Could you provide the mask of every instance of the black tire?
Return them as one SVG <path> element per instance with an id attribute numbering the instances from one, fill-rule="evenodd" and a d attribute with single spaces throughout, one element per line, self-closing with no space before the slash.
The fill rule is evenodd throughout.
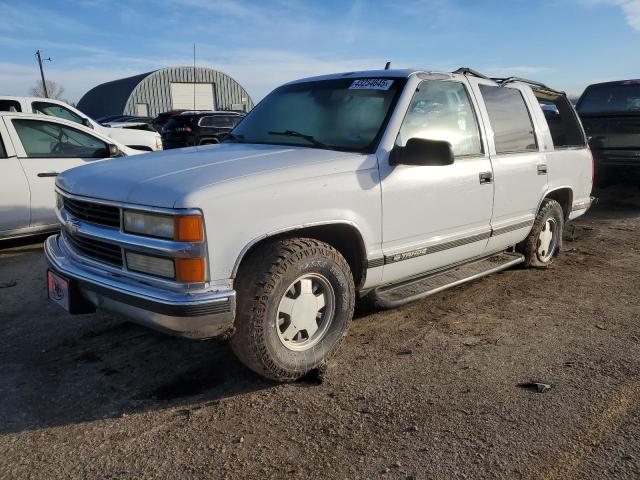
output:
<path id="1" fill-rule="evenodd" d="M 562 208 L 558 202 L 552 199 L 545 199 L 542 203 L 537 215 L 530 233 L 527 238 L 516 246 L 516 251 L 523 254 L 525 257 L 524 267 L 544 268 L 551 264 L 553 260 L 559 253 L 561 249 L 564 226 L 564 216 Z M 541 257 L 538 251 L 538 240 L 543 229 L 550 218 L 554 221 L 557 229 L 555 233 L 556 240 L 552 252 L 548 253 L 546 259 Z"/>
<path id="2" fill-rule="evenodd" d="M 231 347 L 239 359 L 250 369 L 263 376 L 276 381 L 293 381 L 325 363 L 330 356 L 334 354 L 346 335 L 353 315 L 355 300 L 355 290 L 352 273 L 344 257 L 330 245 L 317 240 L 305 238 L 278 239 L 254 250 L 242 263 L 236 280 L 237 302 L 236 329 L 231 339 Z M 318 342 L 307 350 L 295 351 L 286 347 L 280 337 L 277 324 L 279 303 L 294 281 L 306 274 L 320 275 L 327 280 L 333 290 L 334 305 L 333 316 L 325 332 Z"/>

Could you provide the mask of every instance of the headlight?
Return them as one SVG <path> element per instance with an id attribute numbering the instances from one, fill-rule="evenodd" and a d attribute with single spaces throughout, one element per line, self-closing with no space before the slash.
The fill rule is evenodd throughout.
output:
<path id="1" fill-rule="evenodd" d="M 204 237 L 202 220 L 202 216 L 196 215 L 176 216 L 142 212 L 133 210 L 125 210 L 123 216 L 125 232 L 186 242 L 198 242 L 203 241 Z"/>
<path id="2" fill-rule="evenodd" d="M 163 145 L 161 137 L 158 135 L 157 137 L 156 135 L 156 140 L 155 142 L 156 146 L 156 150 L 161 150 L 163 149 Z"/>

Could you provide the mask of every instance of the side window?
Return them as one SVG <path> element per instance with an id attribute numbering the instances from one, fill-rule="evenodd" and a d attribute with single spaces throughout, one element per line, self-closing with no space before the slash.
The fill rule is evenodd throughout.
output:
<path id="1" fill-rule="evenodd" d="M 586 145 L 586 141 L 574 110 L 566 96 L 562 94 L 548 93 L 534 90 L 534 94 L 538 100 L 548 125 L 553 142 L 555 148 L 559 148 L 582 147 Z"/>
<path id="2" fill-rule="evenodd" d="M 57 123 L 36 120 L 14 119 L 12 123 L 28 157 L 45 158 L 103 158 L 108 157 L 108 147 L 106 143 L 91 135 Z"/>
<path id="3" fill-rule="evenodd" d="M 452 147 L 455 156 L 464 156 L 481 154 L 482 150 L 478 125 L 475 114 L 465 87 L 462 83 L 428 80 L 421 83 L 413 97 L 396 141 L 397 145 L 404 146 L 410 138 L 418 138 L 449 141 Z"/>
<path id="4" fill-rule="evenodd" d="M 7 158 L 7 155 L 2 138 L 0 136 L 0 158 Z"/>
<path id="5" fill-rule="evenodd" d="M 226 117 L 222 116 L 207 116 L 202 118 L 200 122 L 200 126 L 205 127 L 216 127 L 220 128 L 229 126 L 229 122 L 227 121 Z"/>
<path id="6" fill-rule="evenodd" d="M 75 122 L 81 124 L 83 123 L 83 118 L 70 110 L 60 105 L 46 102 L 33 102 L 32 105 L 33 112 L 35 113 L 53 116 L 61 118 Z"/>
<path id="7" fill-rule="evenodd" d="M 530 115 L 521 92 L 513 88 L 484 85 L 480 85 L 480 90 L 486 106 L 494 135 L 495 146 L 497 154 L 538 151 L 534 130 Z"/>
<path id="8" fill-rule="evenodd" d="M 14 100 L 0 100 L 0 111 L 15 112 L 21 112 L 21 108 L 20 103 Z"/>

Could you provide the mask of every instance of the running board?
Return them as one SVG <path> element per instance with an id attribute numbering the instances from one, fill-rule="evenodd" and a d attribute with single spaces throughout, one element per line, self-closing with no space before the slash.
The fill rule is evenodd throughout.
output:
<path id="1" fill-rule="evenodd" d="M 505 269 L 524 262 L 524 256 L 517 253 L 503 252 L 498 254 L 458 265 L 454 267 L 431 273 L 394 284 L 376 288 L 372 293 L 374 304 L 379 308 L 394 308 L 416 300 L 421 299 L 439 292 L 474 280 Z"/>

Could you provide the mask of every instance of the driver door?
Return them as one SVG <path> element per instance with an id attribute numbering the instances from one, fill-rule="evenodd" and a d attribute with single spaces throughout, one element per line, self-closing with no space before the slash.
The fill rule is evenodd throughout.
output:
<path id="1" fill-rule="evenodd" d="M 55 212 L 55 177 L 63 171 L 78 166 L 109 156 L 108 144 L 98 137 L 70 126 L 65 123 L 52 119 L 44 119 L 12 117 L 7 125 L 18 159 L 27 178 L 31 194 L 31 227 L 57 224 Z"/>
<path id="2" fill-rule="evenodd" d="M 383 282 L 389 283 L 483 255 L 489 238 L 493 201 L 492 165 L 483 143 L 477 110 L 466 84 L 458 81 L 426 80 L 419 84 L 412 98 L 396 139 L 396 148 L 402 148 L 410 138 L 445 140 L 451 144 L 455 159 L 453 164 L 444 166 L 391 165 L 387 162 L 380 162 L 383 212 L 383 245 L 384 259 Z"/>

